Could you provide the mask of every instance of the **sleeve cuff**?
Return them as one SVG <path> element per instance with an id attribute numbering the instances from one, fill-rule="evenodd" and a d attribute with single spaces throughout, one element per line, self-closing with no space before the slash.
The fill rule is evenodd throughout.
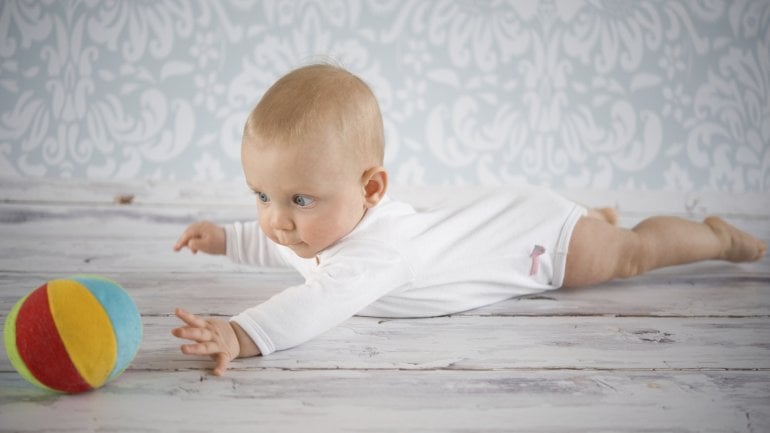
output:
<path id="1" fill-rule="evenodd" d="M 226 256 L 231 260 L 236 263 L 243 263 L 242 257 L 238 253 L 239 249 L 237 247 L 237 229 L 234 224 L 228 224 L 224 225 L 226 240 L 225 244 L 226 250 Z"/>
<path id="2" fill-rule="evenodd" d="M 247 334 L 254 342 L 259 349 L 262 356 L 267 356 L 275 351 L 275 347 L 271 339 L 267 335 L 259 324 L 248 315 L 244 313 L 242 313 L 231 318 L 230 321 L 236 322 Z"/>

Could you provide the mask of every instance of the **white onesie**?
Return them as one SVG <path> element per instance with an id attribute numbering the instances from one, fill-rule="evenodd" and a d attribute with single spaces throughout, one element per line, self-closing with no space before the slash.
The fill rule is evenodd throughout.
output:
<path id="1" fill-rule="evenodd" d="M 299 258 L 288 248 L 272 243 L 262 232 L 257 222 L 237 223 L 225 227 L 227 254 L 234 262 L 270 267 L 294 267 L 307 279 L 304 284 L 290 287 L 266 301 L 232 318 L 254 341 L 263 355 L 298 345 L 336 326 L 354 315 L 385 317 L 420 317 L 444 315 L 479 307 L 514 297 L 559 288 L 563 282 L 568 245 L 575 223 L 587 212 L 584 208 L 546 189 L 526 187 L 494 191 L 482 196 L 453 198 L 449 205 L 426 211 L 416 211 L 411 205 L 385 198 L 375 207 L 370 209 L 351 233 L 318 255 L 318 260 Z"/>

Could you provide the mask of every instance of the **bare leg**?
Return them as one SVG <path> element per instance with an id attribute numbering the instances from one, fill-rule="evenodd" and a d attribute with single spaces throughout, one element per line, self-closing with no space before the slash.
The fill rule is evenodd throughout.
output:
<path id="1" fill-rule="evenodd" d="M 709 226 L 722 243 L 724 248 L 719 259 L 734 262 L 739 262 L 756 261 L 762 258 L 766 252 L 767 247 L 765 243 L 744 232 L 737 229 L 718 217 L 709 217 L 704 220 L 704 224 Z"/>
<path id="2" fill-rule="evenodd" d="M 759 260 L 766 251 L 765 243 L 715 217 L 709 217 L 701 223 L 674 217 L 655 217 L 644 220 L 631 230 L 616 227 L 602 219 L 587 217 L 580 220 L 574 228 L 567 258 L 564 287 L 577 287 L 600 283 L 614 279 L 632 277 L 657 268 L 714 259 L 742 262 Z"/>
<path id="3" fill-rule="evenodd" d="M 616 208 L 606 207 L 601 208 L 592 208 L 588 209 L 587 217 L 603 220 L 613 225 L 617 225 L 618 220 L 618 216 Z"/>

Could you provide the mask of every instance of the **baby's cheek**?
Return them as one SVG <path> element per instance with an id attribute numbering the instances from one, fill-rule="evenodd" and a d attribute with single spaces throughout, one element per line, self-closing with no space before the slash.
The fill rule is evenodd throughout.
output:
<path id="1" fill-rule="evenodd" d="M 267 238 L 274 242 L 278 243 L 277 242 L 274 235 L 272 230 L 269 224 L 265 223 L 260 217 L 259 222 L 260 228 Z"/>
<path id="2" fill-rule="evenodd" d="M 317 227 L 311 230 L 308 236 L 309 240 L 311 244 L 318 248 L 325 248 L 338 239 L 335 239 L 333 227 L 325 226 L 327 227 Z"/>
<path id="3" fill-rule="evenodd" d="M 327 221 L 318 222 L 308 227 L 306 234 L 306 242 L 319 249 L 323 249 L 329 246 L 345 236 L 347 232 L 339 220 L 331 219 Z"/>

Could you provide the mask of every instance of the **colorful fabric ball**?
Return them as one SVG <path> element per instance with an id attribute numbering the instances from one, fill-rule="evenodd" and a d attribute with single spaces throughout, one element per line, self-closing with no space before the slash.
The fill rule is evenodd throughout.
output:
<path id="1" fill-rule="evenodd" d="M 75 276 L 70 278 L 49 281 L 17 302 L 6 319 L 4 334 L 6 352 L 14 368 L 28 381 L 43 388 L 66 393 L 77 393 L 97 388 L 120 375 L 136 355 L 142 338 L 142 327 L 141 318 L 135 303 L 119 284 L 104 278 L 95 276 Z"/>

